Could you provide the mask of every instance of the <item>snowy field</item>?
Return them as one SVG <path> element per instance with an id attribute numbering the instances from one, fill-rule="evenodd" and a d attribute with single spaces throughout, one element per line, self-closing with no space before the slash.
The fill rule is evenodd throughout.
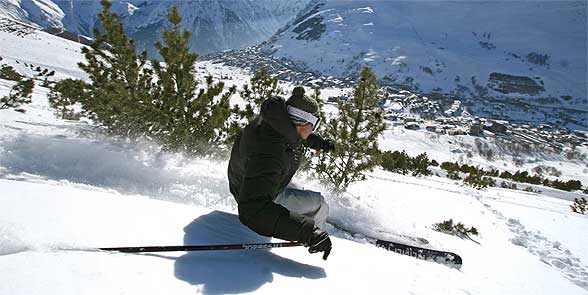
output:
<path id="1" fill-rule="evenodd" d="M 152 143 L 130 144 L 104 136 L 88 122 L 67 121 L 56 119 L 47 102 L 48 89 L 36 86 L 32 104 L 25 106 L 26 114 L 0 109 L 0 294 L 232 294 L 253 292 L 263 294 L 466 294 L 586 294 L 588 290 L 588 217 L 570 213 L 568 200 L 579 194 L 555 191 L 553 196 L 496 188 L 479 191 L 442 177 L 409 177 L 378 170 L 368 173 L 367 180 L 352 185 L 344 196 L 333 197 L 316 181 L 305 175 L 297 175 L 296 183 L 306 188 L 324 192 L 331 209 L 330 220 L 365 235 L 387 238 L 395 234 L 415 235 L 428 239 L 432 248 L 459 253 L 465 262 L 460 270 L 385 251 L 367 243 L 361 234 L 352 237 L 331 227 L 333 251 L 327 262 L 299 247 L 272 250 L 146 254 L 121 254 L 96 251 L 95 247 L 200 244 L 251 243 L 269 241 L 242 226 L 235 217 L 236 205 L 229 192 L 226 176 L 227 162 L 187 158 L 180 155 L 163 153 Z M 392 128 L 380 139 L 384 149 L 407 149 L 411 154 L 426 151 L 439 160 L 452 159 L 451 146 L 431 144 L 423 133 L 401 132 Z M 17 43 L 5 46 L 11 35 L 0 31 L 2 63 L 41 63 L 43 50 L 19 52 Z M 479 243 L 433 231 L 431 225 L 451 218 L 478 229 L 481 236 L 473 238 Z M 65 48 L 76 44 L 41 33 L 18 40 L 32 49 L 39 42 L 61 42 Z M 577 178 L 579 164 L 557 160 L 564 175 Z M 74 63 L 51 61 L 64 70 L 61 75 L 80 77 Z M 6 95 L 13 82 L 0 79 L 0 95 Z M 203 63 L 206 69 L 224 71 L 220 66 Z"/>

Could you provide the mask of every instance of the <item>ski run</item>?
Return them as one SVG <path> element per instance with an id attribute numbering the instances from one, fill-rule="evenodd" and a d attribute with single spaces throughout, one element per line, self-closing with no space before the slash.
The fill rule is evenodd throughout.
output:
<path id="1" fill-rule="evenodd" d="M 236 204 L 229 192 L 226 176 L 227 162 L 185 158 L 180 155 L 163 153 L 151 143 L 129 144 L 105 136 L 86 121 L 65 121 L 56 118 L 47 101 L 48 89 L 36 84 L 32 104 L 25 106 L 26 114 L 0 109 L 0 295 L 54 294 L 235 294 L 239 293 L 278 294 L 588 294 L 588 217 L 569 212 L 570 201 L 581 194 L 546 189 L 544 194 L 496 188 L 479 191 L 444 177 L 409 177 L 377 169 L 369 173 L 366 180 L 353 184 L 343 196 L 333 197 L 315 180 L 302 173 L 294 180 L 307 189 L 325 192 L 331 211 L 329 221 L 349 230 L 352 234 L 330 226 L 334 250 L 328 260 L 323 262 L 320 254 L 311 255 L 302 247 L 277 248 L 272 250 L 127 253 L 96 251 L 98 247 L 228 244 L 284 242 L 259 236 L 242 225 L 235 216 Z M 24 63 L 56 71 L 55 79 L 68 77 L 85 78 L 76 65 L 82 58 L 77 44 L 32 29 L 24 36 L 0 30 L 0 63 L 11 65 L 23 74 L 34 75 Z M 455 137 L 430 138 L 423 132 L 391 127 L 380 140 L 383 150 L 405 150 L 413 154 L 425 152 L 438 161 L 457 160 L 457 156 L 449 151 L 456 147 Z M 426 239 L 430 243 L 421 247 L 457 253 L 463 258 L 463 267 L 457 269 L 384 250 L 368 243 L 369 237 L 384 239 L 405 235 Z M 475 242 L 432 230 L 432 225 L 450 218 L 476 227 L 480 233 Z M 568 177 L 587 182 L 586 163 L 573 163 L 558 159 L 544 159 L 546 164 L 555 165 Z M 234 76 L 232 83 L 244 83 L 250 77 L 246 71 L 201 61 L 197 67 L 200 71 Z M 0 79 L 0 96 L 7 94 L 14 82 Z M 507 157 L 494 163 L 499 167 L 516 169 Z M 476 165 L 491 166 L 482 157 L 475 156 L 471 161 Z M 327 96 L 342 89 L 326 89 L 322 93 Z M 467 136 L 460 136 L 464 142 L 474 141 Z"/>

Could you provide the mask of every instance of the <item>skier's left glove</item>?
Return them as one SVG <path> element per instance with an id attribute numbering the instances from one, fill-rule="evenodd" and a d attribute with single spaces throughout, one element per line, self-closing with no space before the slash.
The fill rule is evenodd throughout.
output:
<path id="1" fill-rule="evenodd" d="M 325 152 L 331 152 L 335 151 L 335 143 L 330 139 L 323 139 L 320 149 Z"/>

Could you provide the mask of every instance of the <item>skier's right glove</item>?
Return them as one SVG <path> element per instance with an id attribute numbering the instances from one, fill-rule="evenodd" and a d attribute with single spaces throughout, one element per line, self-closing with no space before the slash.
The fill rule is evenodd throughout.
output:
<path id="1" fill-rule="evenodd" d="M 323 260 L 327 260 L 332 248 L 332 244 L 330 239 L 328 233 L 324 231 L 317 227 L 313 228 L 312 232 L 303 233 L 303 242 L 305 247 L 309 247 L 308 251 L 311 253 L 324 252 L 323 256 Z"/>

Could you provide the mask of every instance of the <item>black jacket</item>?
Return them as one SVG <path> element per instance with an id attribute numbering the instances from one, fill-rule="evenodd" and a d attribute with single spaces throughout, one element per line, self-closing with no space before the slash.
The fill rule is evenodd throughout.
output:
<path id="1" fill-rule="evenodd" d="M 241 130 L 237 136 L 232 148 L 228 169 L 229 187 L 238 204 L 239 217 L 241 222 L 259 234 L 292 241 L 300 241 L 303 228 L 312 229 L 314 223 L 297 214 L 289 212 L 286 208 L 272 202 L 278 193 L 284 190 L 299 167 L 303 152 L 303 145 L 318 150 L 324 141 L 317 135 L 311 134 L 305 142 L 301 139 L 288 115 L 284 99 L 276 97 L 266 100 L 261 107 L 260 116 Z"/>

